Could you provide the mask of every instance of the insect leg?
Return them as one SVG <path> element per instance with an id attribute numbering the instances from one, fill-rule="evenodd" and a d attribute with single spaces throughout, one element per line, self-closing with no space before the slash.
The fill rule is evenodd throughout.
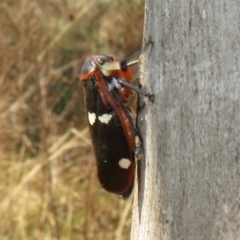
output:
<path id="1" fill-rule="evenodd" d="M 122 85 L 127 87 L 133 90 L 146 97 L 148 97 L 151 102 L 155 101 L 154 100 L 154 95 L 146 92 L 141 89 L 138 87 L 122 79 L 118 79 L 118 82 Z"/>

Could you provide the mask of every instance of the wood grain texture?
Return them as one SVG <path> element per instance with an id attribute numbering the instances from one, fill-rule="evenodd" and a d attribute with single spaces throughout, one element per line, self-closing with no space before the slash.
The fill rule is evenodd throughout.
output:
<path id="1" fill-rule="evenodd" d="M 155 104 L 147 103 L 138 116 L 138 125 L 141 130 L 145 152 L 145 158 L 140 163 L 141 173 L 135 191 L 131 240 L 179 239 L 230 240 L 240 239 L 240 2 L 236 0 L 207 1 L 199 0 L 166 1 L 160 0 L 150 0 L 146 2 L 144 44 L 150 36 L 155 41 L 151 52 L 149 48 L 143 52 L 141 60 L 142 84 L 151 92 L 155 93 Z"/>

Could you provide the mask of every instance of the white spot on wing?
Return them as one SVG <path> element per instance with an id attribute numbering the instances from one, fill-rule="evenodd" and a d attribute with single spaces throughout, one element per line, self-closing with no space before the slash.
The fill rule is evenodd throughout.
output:
<path id="1" fill-rule="evenodd" d="M 124 158 L 122 159 L 118 162 L 120 167 L 126 169 L 128 169 L 131 164 L 131 161 L 128 159 Z"/>
<path id="2" fill-rule="evenodd" d="M 88 118 L 90 125 L 93 125 L 95 122 L 96 118 L 96 114 L 94 113 L 92 113 L 88 112 Z"/>
<path id="3" fill-rule="evenodd" d="M 113 115 L 109 114 L 104 114 L 98 117 L 98 118 L 101 123 L 103 123 L 108 124 L 108 123 L 111 119 Z"/>

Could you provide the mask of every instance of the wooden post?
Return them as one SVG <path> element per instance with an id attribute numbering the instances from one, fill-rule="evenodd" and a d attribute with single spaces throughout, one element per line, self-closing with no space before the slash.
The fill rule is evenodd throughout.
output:
<path id="1" fill-rule="evenodd" d="M 140 163 L 141 173 L 135 190 L 131 239 L 136 240 L 188 239 L 221 240 L 231 240 L 240 239 L 240 3 L 236 0 L 209 1 L 195 0 L 168 1 L 164 0 L 147 0 L 146 5 L 145 20 L 144 43 L 151 37 L 154 42 L 152 49 L 148 48 L 142 55 L 141 61 L 142 83 L 147 90 L 155 94 L 155 103 L 146 102 L 138 117 L 138 121 L 143 139 L 143 145 L 145 152 L 145 158 Z"/>

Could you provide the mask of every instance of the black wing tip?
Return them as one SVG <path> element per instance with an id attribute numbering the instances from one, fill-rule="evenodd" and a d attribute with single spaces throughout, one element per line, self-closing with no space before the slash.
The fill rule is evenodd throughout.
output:
<path id="1" fill-rule="evenodd" d="M 133 184 L 127 191 L 121 194 L 117 194 L 119 197 L 125 200 L 129 198 L 131 194 L 133 189 Z"/>

